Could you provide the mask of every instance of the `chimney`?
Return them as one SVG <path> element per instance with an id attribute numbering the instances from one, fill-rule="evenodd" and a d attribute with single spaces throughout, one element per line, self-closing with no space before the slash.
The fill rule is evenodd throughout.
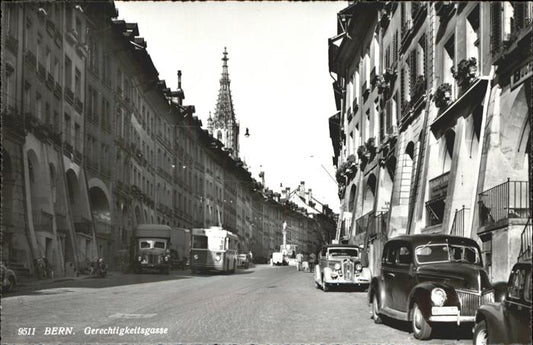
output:
<path id="1" fill-rule="evenodd" d="M 301 198 L 305 198 L 305 181 L 301 181 L 300 184 L 298 193 Z"/>
<path id="2" fill-rule="evenodd" d="M 181 74 L 182 76 L 181 70 L 178 70 L 177 74 L 178 80 L 178 87 L 177 91 L 178 105 L 180 105 L 180 107 L 183 103 L 183 99 L 185 98 L 184 93 L 181 86 Z"/>
<path id="3" fill-rule="evenodd" d="M 306 203 L 309 204 L 312 200 L 312 190 L 313 189 L 309 188 L 307 193 L 306 194 Z"/>

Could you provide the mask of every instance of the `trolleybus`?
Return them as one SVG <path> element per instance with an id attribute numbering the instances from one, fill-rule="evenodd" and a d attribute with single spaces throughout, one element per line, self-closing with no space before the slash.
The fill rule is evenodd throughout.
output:
<path id="1" fill-rule="evenodd" d="M 234 272 L 237 264 L 238 236 L 220 227 L 212 227 L 208 228 L 200 228 L 192 229 L 191 234 L 190 265 L 192 273 L 200 271 L 209 271 Z"/>

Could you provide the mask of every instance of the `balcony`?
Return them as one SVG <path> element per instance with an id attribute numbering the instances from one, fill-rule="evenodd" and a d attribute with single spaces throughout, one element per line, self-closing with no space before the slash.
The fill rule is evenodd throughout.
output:
<path id="1" fill-rule="evenodd" d="M 64 232 L 68 231 L 69 227 L 68 225 L 66 216 L 62 214 L 59 214 L 56 210 L 55 219 L 56 217 L 56 222 L 57 230 L 60 231 Z"/>
<path id="2" fill-rule="evenodd" d="M 70 88 L 66 87 L 64 90 L 64 97 L 67 102 L 72 105 L 73 105 L 74 99 L 74 94 L 72 90 Z"/>
<path id="3" fill-rule="evenodd" d="M 75 222 L 74 224 L 75 232 L 81 234 L 88 236 L 91 236 L 92 234 L 92 229 L 91 225 L 92 225 L 91 221 L 84 219 L 83 217 L 81 222 Z"/>
<path id="4" fill-rule="evenodd" d="M 467 221 L 470 214 L 470 209 L 464 207 L 464 204 L 461 209 L 457 210 L 456 211 L 453 223 L 452 225 L 451 234 L 455 236 L 459 236 L 464 237 L 465 235 L 465 230 L 466 224 L 465 222 Z"/>
<path id="5" fill-rule="evenodd" d="M 53 92 L 55 88 L 55 83 L 53 75 L 51 73 L 47 73 L 46 84 L 49 90 Z"/>
<path id="6" fill-rule="evenodd" d="M 376 212 L 374 216 L 370 218 L 369 223 L 367 226 L 367 234 L 369 238 L 375 238 L 377 237 L 383 239 L 387 239 L 388 235 L 388 225 L 389 211 L 380 211 Z"/>
<path id="7" fill-rule="evenodd" d="M 361 234 L 367 231 L 368 231 L 369 221 L 374 218 L 374 211 L 371 211 L 357 219 L 356 222 L 356 235 Z"/>
<path id="8" fill-rule="evenodd" d="M 76 111 L 80 114 L 82 114 L 83 110 L 83 103 L 77 96 L 74 101 L 74 107 Z"/>
<path id="9" fill-rule="evenodd" d="M 430 200 L 426 202 L 426 208 L 428 215 L 428 224 L 431 226 L 441 224 L 444 216 L 445 202 L 450 173 L 447 172 L 429 181 L 429 196 Z"/>
<path id="10" fill-rule="evenodd" d="M 62 94 L 62 89 L 61 85 L 57 82 L 55 83 L 54 94 L 58 99 L 61 98 Z"/>
<path id="11" fill-rule="evenodd" d="M 507 224 L 508 220 L 512 218 L 517 218 L 526 219 L 531 217 L 529 206 L 529 183 L 526 181 L 510 181 L 509 179 L 504 183 L 499 185 L 479 194 L 479 209 L 480 225 L 485 226 Z"/>
<path id="12" fill-rule="evenodd" d="M 32 216 L 33 214 L 33 222 L 35 231 L 42 231 L 46 232 L 53 233 L 53 215 L 41 210 L 37 211 L 33 211 Z"/>

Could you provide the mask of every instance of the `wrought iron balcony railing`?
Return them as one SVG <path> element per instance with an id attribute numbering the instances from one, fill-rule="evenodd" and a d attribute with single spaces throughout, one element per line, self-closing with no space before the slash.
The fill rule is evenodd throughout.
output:
<path id="1" fill-rule="evenodd" d="M 528 259 L 531 260 L 532 254 L 531 245 L 532 247 L 532 222 L 531 217 L 529 217 L 525 227 L 521 235 L 521 245 L 520 252 L 518 258 L 518 260 L 524 260 Z"/>
<path id="2" fill-rule="evenodd" d="M 452 225 L 451 234 L 456 236 L 460 236 L 464 237 L 465 233 L 465 225 L 467 220 L 470 213 L 470 209 L 464 207 L 464 204 L 461 209 L 457 210 L 456 211 L 453 223 Z"/>
<path id="3" fill-rule="evenodd" d="M 526 181 L 511 181 L 509 179 L 504 183 L 499 185 L 479 194 L 479 207 L 480 225 L 483 226 L 494 224 L 503 220 L 511 218 L 527 218 L 531 217 L 529 205 L 529 183 Z"/>
<path id="4" fill-rule="evenodd" d="M 37 211 L 33 211 L 33 219 L 34 227 L 36 231 L 44 231 L 52 233 L 53 231 L 53 227 L 52 222 L 53 218 L 52 214 L 50 214 L 41 210 Z"/>
<path id="5" fill-rule="evenodd" d="M 374 217 L 374 211 L 371 211 L 362 216 L 356 220 L 356 234 L 360 234 L 365 232 L 368 228 L 369 222 L 370 219 Z"/>

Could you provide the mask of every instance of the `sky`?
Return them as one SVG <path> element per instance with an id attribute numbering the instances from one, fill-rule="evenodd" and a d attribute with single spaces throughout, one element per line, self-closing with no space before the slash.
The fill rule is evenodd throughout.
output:
<path id="1" fill-rule="evenodd" d="M 313 196 L 338 212 L 339 202 L 332 159 L 333 151 L 329 134 L 328 118 L 336 112 L 332 86 L 333 80 L 328 71 L 328 38 L 336 36 L 336 13 L 348 5 L 347 1 L 331 2 L 158 2 L 143 1 L 122 2 L 116 1 L 120 19 L 138 23 L 140 36 L 147 40 L 147 49 L 160 76 L 172 90 L 177 89 L 177 71 L 182 70 L 182 88 L 185 94 L 184 105 L 195 105 L 196 115 L 206 128 L 209 112 L 214 113 L 222 69 L 222 52 L 227 48 L 232 97 L 236 117 L 240 124 L 240 156 L 247 164 L 254 178 L 260 181 L 259 172 L 265 171 L 265 185 L 277 193 L 288 186 L 293 190 L 304 180 L 306 189 L 312 188 Z M 243 135 L 249 129 L 249 138 Z"/>

